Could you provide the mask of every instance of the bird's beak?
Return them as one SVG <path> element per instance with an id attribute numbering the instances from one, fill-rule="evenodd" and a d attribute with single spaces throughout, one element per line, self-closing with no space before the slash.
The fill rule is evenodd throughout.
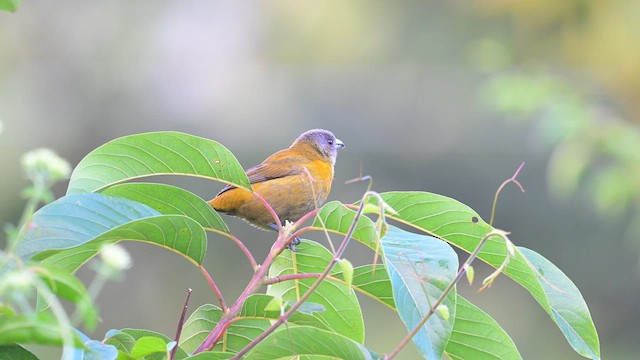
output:
<path id="1" fill-rule="evenodd" d="M 341 140 L 337 139 L 336 140 L 334 146 L 334 148 L 339 149 L 344 148 L 345 146 L 345 145 Z"/>

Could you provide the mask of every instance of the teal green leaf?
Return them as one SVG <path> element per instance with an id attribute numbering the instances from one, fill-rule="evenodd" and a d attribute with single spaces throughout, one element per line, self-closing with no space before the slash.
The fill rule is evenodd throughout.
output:
<path id="1" fill-rule="evenodd" d="M 577 287 L 564 273 L 548 260 L 534 251 L 523 247 L 517 247 L 535 269 L 537 278 L 543 288 L 552 310 L 552 317 L 571 346 L 582 356 L 593 359 L 600 359 L 600 348 L 598 336 L 586 303 Z"/>
<path id="2" fill-rule="evenodd" d="M 71 273 L 55 267 L 39 263 L 41 264 L 28 264 L 28 271 L 36 275 L 48 286 L 52 293 L 59 297 L 70 301 L 76 304 L 80 315 L 89 329 L 94 329 L 96 325 L 98 317 L 97 312 L 92 303 L 91 298 L 82 282 Z"/>
<path id="3" fill-rule="evenodd" d="M 99 252 L 103 246 L 124 240 L 147 242 L 173 251 L 183 256 L 195 264 L 202 264 L 206 250 L 206 235 L 203 228 L 191 218 L 181 215 L 160 215 L 157 211 L 137 202 L 126 199 L 99 194 L 83 194 L 66 196 L 44 207 L 34 214 L 30 229 L 18 248 L 18 253 L 25 258 L 32 257 L 71 272 L 76 270 Z"/>
<path id="4" fill-rule="evenodd" d="M 383 264 L 370 264 L 354 268 L 353 279 L 352 285 L 353 289 L 370 297 L 395 310 L 395 305 L 393 297 L 392 286 L 386 269 Z M 343 275 L 341 271 L 332 275 L 336 278 L 343 280 Z"/>
<path id="5" fill-rule="evenodd" d="M 111 185 L 133 179 L 154 175 L 185 175 L 213 179 L 240 187 L 251 189 L 244 170 L 230 151 L 217 142 L 203 138 L 177 132 L 153 132 L 126 136 L 111 141 L 95 149 L 83 158 L 72 173 L 67 194 L 85 193 L 98 191 Z"/>
<path id="6" fill-rule="evenodd" d="M 389 226 L 386 234 L 381 240 L 386 264 L 393 289 L 394 300 L 400 317 L 410 331 L 430 312 L 430 308 L 443 293 L 446 288 L 456 275 L 458 268 L 458 259 L 456 253 L 450 246 L 436 238 L 407 232 L 393 226 Z M 441 359 L 446 345 L 452 332 L 456 306 L 456 292 L 454 288 L 445 298 L 442 304 L 448 307 L 450 315 L 447 320 L 438 313 L 433 314 L 426 323 L 416 334 L 412 339 L 422 354 L 427 359 Z"/>
<path id="7" fill-rule="evenodd" d="M 176 187 L 164 184 L 146 183 L 136 183 L 117 184 L 100 192 L 107 195 L 125 198 L 144 204 L 164 215 L 184 215 L 191 218 L 205 228 L 225 233 L 229 232 L 228 228 L 218 213 L 206 202 L 201 198 L 194 194 L 186 190 Z"/>
<path id="8" fill-rule="evenodd" d="M 38 358 L 33 354 L 19 345 L 4 345 L 0 347 L 0 354 L 2 354 L 2 360 L 38 360 Z"/>
<path id="9" fill-rule="evenodd" d="M 85 243 L 101 234 L 134 220 L 161 215 L 160 213 L 147 206 L 137 202 L 125 199 L 98 194 L 84 194 L 63 197 L 43 207 L 34 214 L 24 238 L 18 245 L 17 254 L 23 258 L 28 259 L 39 253 L 48 250 L 54 250 L 71 248 Z"/>
<path id="10" fill-rule="evenodd" d="M 110 345 L 114 346 L 118 351 L 122 353 L 129 354 L 133 348 L 137 340 L 132 336 L 118 330 L 110 330 L 105 337 L 104 343 Z"/>
<path id="11" fill-rule="evenodd" d="M 330 232 L 345 235 L 353 222 L 357 211 L 349 209 L 341 203 L 337 201 L 333 201 L 326 204 L 320 209 L 312 226 L 318 230 L 325 229 Z M 352 238 L 364 244 L 374 250 L 378 249 L 378 237 L 375 230 L 375 225 L 372 220 L 363 215 L 359 220 L 354 231 Z"/>
<path id="12" fill-rule="evenodd" d="M 378 357 L 359 343 L 337 333 L 312 327 L 291 325 L 288 328 L 284 327 L 268 336 L 247 354 L 245 359 L 250 360 L 264 360 L 291 359 L 293 355 L 302 359 L 338 359 L 361 360 L 377 359 Z"/>
<path id="13" fill-rule="evenodd" d="M 494 319 L 477 307 L 462 297 L 457 295 L 456 308 L 456 316 L 452 333 L 446 346 L 445 351 L 449 358 L 453 360 L 464 360 L 468 359 L 481 360 L 520 360 L 522 359 L 515 345 L 510 337 Z"/>
<path id="14" fill-rule="evenodd" d="M 333 331 L 360 343 L 364 342 L 364 326 L 360 306 L 353 290 L 345 285 L 334 281 L 324 281 L 308 299 L 307 302 L 319 304 L 325 307 L 325 311 L 312 313 L 313 315 Z M 269 277 L 273 278 L 279 276 L 300 273 L 322 273 L 333 257 L 331 253 L 321 245 L 312 241 L 304 240 L 301 244 L 297 246 L 298 252 L 285 251 L 277 257 L 269 270 Z M 308 278 L 277 283 L 269 286 L 266 294 L 282 298 L 286 301 L 295 302 L 303 295 L 316 280 L 315 278 Z"/>
<path id="15" fill-rule="evenodd" d="M 453 199 L 435 194 L 423 192 L 390 192 L 381 194 L 382 198 L 397 211 L 398 215 L 387 215 L 389 219 L 394 219 L 440 238 L 468 252 L 472 252 L 482 238 L 494 229 L 481 219 L 477 213 L 467 206 Z M 587 316 L 576 326 L 583 329 L 593 329 L 578 333 L 578 337 L 585 336 L 583 340 L 590 348 L 594 359 L 599 359 L 599 346 L 594 326 L 587 307 L 578 292 L 575 299 L 580 299 L 567 308 L 566 303 L 558 302 L 550 303 L 548 290 L 542 285 L 543 281 L 518 249 L 505 268 L 504 273 L 525 288 L 558 325 L 560 329 L 567 338 L 572 338 L 572 330 L 559 324 L 554 313 L 562 313 L 573 310 L 577 305 L 581 309 L 580 314 Z M 487 241 L 478 257 L 493 267 L 497 268 L 504 262 L 507 252 L 504 240 L 495 236 Z M 579 353 L 583 354 L 580 343 L 569 341 L 570 345 Z"/>

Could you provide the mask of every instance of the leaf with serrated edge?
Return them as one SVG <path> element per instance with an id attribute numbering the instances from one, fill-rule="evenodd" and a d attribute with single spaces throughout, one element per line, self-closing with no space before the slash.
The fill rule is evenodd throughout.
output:
<path id="1" fill-rule="evenodd" d="M 325 311 L 312 313 L 313 315 L 331 329 L 360 343 L 364 341 L 364 327 L 361 310 L 353 289 L 337 282 L 329 281 L 324 281 L 308 299 L 308 302 L 320 304 L 325 307 Z M 301 244 L 296 246 L 298 252 L 287 251 L 278 256 L 269 270 L 269 277 L 273 278 L 284 275 L 299 273 L 322 273 L 333 256 L 328 250 L 318 243 L 308 240 L 303 240 Z M 290 281 L 285 281 L 270 285 L 266 294 L 282 298 L 287 301 L 296 301 L 316 281 L 315 277 Z"/>
<path id="2" fill-rule="evenodd" d="M 515 345 L 510 337 L 494 319 L 474 305 L 462 297 L 458 295 L 456 302 L 456 315 L 453 330 L 445 349 L 447 356 L 453 360 L 464 360 L 468 359 L 481 360 L 520 360 L 522 359 Z"/>
<path id="3" fill-rule="evenodd" d="M 399 315 L 410 331 L 429 313 L 431 307 L 442 294 L 444 290 L 454 278 L 458 268 L 458 259 L 456 253 L 449 245 L 433 237 L 407 232 L 390 225 L 386 234 L 381 240 L 385 261 L 393 288 L 394 299 Z M 447 342 L 451 333 L 455 316 L 455 308 L 456 292 L 454 288 L 445 298 L 442 304 L 448 307 L 451 316 L 447 319 L 442 318 L 438 313 L 432 315 L 426 323 L 416 334 L 412 339 L 422 354 L 427 359 L 441 359 Z"/>
<path id="4" fill-rule="evenodd" d="M 251 189 L 244 170 L 230 151 L 220 144 L 211 140 L 187 134 L 176 132 L 153 132 L 126 136 L 113 140 L 97 148 L 84 157 L 73 171 L 66 194 L 72 194 L 94 192 L 111 185 L 133 179 L 154 175 L 186 175 L 213 179 L 240 187 Z"/>

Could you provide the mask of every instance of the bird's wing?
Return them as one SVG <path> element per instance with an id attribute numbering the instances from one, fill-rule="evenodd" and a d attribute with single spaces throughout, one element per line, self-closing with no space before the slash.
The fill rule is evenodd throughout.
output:
<path id="1" fill-rule="evenodd" d="M 292 156 L 292 154 L 283 152 L 282 151 L 272 155 L 262 163 L 251 168 L 246 171 L 250 184 L 253 184 L 281 178 L 298 174 L 303 170 L 303 164 L 307 163 L 309 159 L 299 156 Z M 232 185 L 226 185 L 216 196 L 237 187 Z"/>

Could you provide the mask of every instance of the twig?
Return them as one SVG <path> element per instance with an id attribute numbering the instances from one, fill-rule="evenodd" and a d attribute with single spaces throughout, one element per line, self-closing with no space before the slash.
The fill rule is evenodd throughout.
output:
<path id="1" fill-rule="evenodd" d="M 216 295 L 218 299 L 223 313 L 227 312 L 228 310 L 222 294 L 219 288 L 206 269 L 201 265 L 199 265 L 198 268 L 207 280 L 210 286 Z"/>
<path id="2" fill-rule="evenodd" d="M 362 199 L 361 204 L 349 229 L 333 257 L 323 272 L 302 296 L 291 307 L 291 308 L 282 315 L 267 329 L 231 358 L 231 360 L 235 360 L 239 359 L 282 324 L 302 305 L 321 284 L 329 274 L 335 265 L 340 259 L 342 254 L 346 248 L 359 220 L 363 213 L 365 201 L 368 195 L 367 192 Z"/>
<path id="3" fill-rule="evenodd" d="M 244 244 L 242 241 L 232 234 L 230 233 L 225 233 L 222 235 L 226 236 L 235 242 L 236 244 L 241 250 L 245 255 L 249 261 L 251 265 L 254 270 L 255 271 L 258 265 L 253 255 L 252 254 Z"/>
<path id="4" fill-rule="evenodd" d="M 191 287 L 187 289 L 187 294 L 181 315 L 179 321 L 176 333 L 175 340 L 175 345 L 171 352 L 170 360 L 174 360 L 175 358 L 176 351 L 177 351 L 180 338 L 184 323 L 186 313 L 188 306 L 189 301 L 192 291 Z"/>
<path id="5" fill-rule="evenodd" d="M 494 217 L 495 215 L 498 198 L 500 193 L 505 186 L 510 183 L 513 183 L 518 186 L 518 187 L 524 194 L 525 190 L 524 188 L 516 178 L 521 170 L 525 164 L 525 162 L 522 162 L 515 172 L 512 177 L 506 180 L 500 185 L 495 194 L 493 202 L 491 215 L 489 223 L 490 226 L 493 226 Z"/>

